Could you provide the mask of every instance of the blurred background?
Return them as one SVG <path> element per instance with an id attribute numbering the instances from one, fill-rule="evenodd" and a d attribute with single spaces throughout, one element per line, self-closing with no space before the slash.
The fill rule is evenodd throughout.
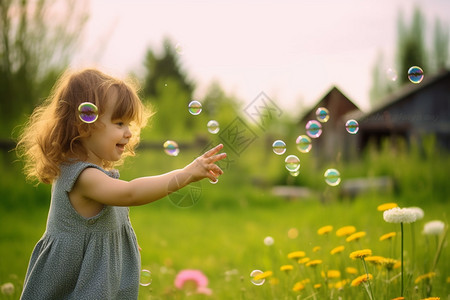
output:
<path id="1" fill-rule="evenodd" d="M 180 240 L 180 225 L 171 220 L 172 227 L 161 225 L 174 215 L 201 232 L 205 228 L 200 223 L 212 214 L 219 214 L 236 235 L 240 231 L 227 222 L 248 225 L 256 211 L 273 212 L 273 226 L 281 231 L 293 226 L 317 229 L 321 224 L 305 224 L 296 217 L 311 221 L 317 214 L 330 218 L 331 208 L 351 214 L 349 218 L 367 227 L 371 219 L 358 220 L 365 203 L 374 206 L 391 200 L 402 206 L 419 206 L 430 209 L 433 217 L 446 220 L 450 190 L 448 183 L 450 138 L 450 64 L 449 57 L 450 1 L 431 0 L 426 3 L 403 0 L 389 1 L 247 1 L 207 1 L 1 0 L 0 5 L 1 20 L 0 27 L 0 179 L 0 282 L 15 281 L 20 286 L 32 248 L 43 232 L 50 198 L 50 187 L 26 182 L 14 149 L 21 128 L 34 108 L 46 98 L 59 75 L 67 68 L 97 67 L 115 76 L 131 77 L 140 83 L 140 97 L 156 112 L 142 133 L 137 156 L 127 160 L 120 170 L 122 179 L 161 174 L 186 165 L 205 150 L 222 142 L 229 158 L 219 164 L 225 172 L 214 186 L 206 181 L 199 185 L 201 193 L 198 203 L 186 210 L 165 199 L 148 207 L 134 208 L 138 238 L 144 235 L 142 248 L 166 248 Z M 199 253 L 189 263 L 182 265 L 183 255 L 161 254 L 161 249 L 143 253 L 143 263 L 177 269 L 201 266 L 202 248 L 185 245 L 184 251 Z M 312 141 L 310 153 L 299 152 L 295 141 L 299 135 L 304 135 L 306 122 L 316 118 L 315 112 L 318 107 L 328 108 L 330 120 L 322 125 L 323 134 Z M 294 176 L 286 170 L 284 160 L 289 153 L 300 158 L 300 173 Z M 338 169 L 341 175 L 341 184 L 329 187 L 324 179 L 324 171 L 330 168 Z M 425 74 L 422 82 L 412 84 L 407 75 L 410 66 L 420 66 Z M 181 152 L 176 156 L 168 156 L 162 145 L 168 140 L 176 141 Z M 265 237 L 260 223 L 253 223 L 249 230 L 256 242 Z M 354 136 L 345 131 L 345 121 L 356 118 L 360 130 Z M 188 105 L 193 99 L 202 102 L 202 113 L 196 116 L 189 114 Z M 285 155 L 274 155 L 272 142 L 282 139 L 286 144 Z M 208 275 L 225 272 L 212 261 L 205 266 Z M 216 135 L 208 132 L 206 123 L 217 120 L 221 129 Z M 220 231 L 211 233 L 211 238 L 227 234 L 225 226 Z M 306 204 L 309 212 L 292 210 L 290 204 L 299 209 Z M 234 248 L 234 258 L 240 257 L 242 249 Z M 227 261 L 228 269 L 238 267 Z M 337 217 L 331 218 L 338 223 L 343 221 Z M 187 218 L 194 210 L 196 217 Z M 159 225 L 165 228 L 158 234 Z"/>

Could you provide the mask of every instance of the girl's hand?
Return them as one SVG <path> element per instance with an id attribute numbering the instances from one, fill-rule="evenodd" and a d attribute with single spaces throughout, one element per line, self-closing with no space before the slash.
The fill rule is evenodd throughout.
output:
<path id="1" fill-rule="evenodd" d="M 214 163 L 227 157 L 226 153 L 216 154 L 223 149 L 223 144 L 220 144 L 206 152 L 202 155 L 197 158 L 183 169 L 186 173 L 190 174 L 192 182 L 200 180 L 204 178 L 208 178 L 212 181 L 217 181 L 217 177 L 223 174 L 223 171 Z"/>

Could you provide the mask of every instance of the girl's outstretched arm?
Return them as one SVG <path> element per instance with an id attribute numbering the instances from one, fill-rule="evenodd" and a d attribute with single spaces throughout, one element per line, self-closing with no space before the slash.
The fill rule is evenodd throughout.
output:
<path id="1" fill-rule="evenodd" d="M 214 163 L 226 157 L 226 153 L 218 153 L 223 147 L 222 143 L 197 158 L 191 163 L 182 169 L 175 170 L 168 173 L 156 176 L 142 177 L 129 181 L 129 182 L 112 178 L 95 168 L 86 168 L 80 175 L 71 193 L 70 200 L 79 199 L 83 202 L 94 201 L 101 204 L 117 206 L 136 206 L 146 204 L 162 198 L 171 193 L 176 191 L 193 182 L 206 178 L 214 181 L 224 172 Z"/>

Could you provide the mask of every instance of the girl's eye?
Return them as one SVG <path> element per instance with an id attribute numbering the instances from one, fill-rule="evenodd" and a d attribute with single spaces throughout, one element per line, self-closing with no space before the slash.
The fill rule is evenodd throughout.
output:
<path id="1" fill-rule="evenodd" d="M 122 122 L 117 122 L 116 124 L 121 127 L 125 124 Z"/>

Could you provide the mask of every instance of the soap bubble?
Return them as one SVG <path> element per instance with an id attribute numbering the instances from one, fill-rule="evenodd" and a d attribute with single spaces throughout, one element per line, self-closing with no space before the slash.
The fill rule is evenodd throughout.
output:
<path id="1" fill-rule="evenodd" d="M 347 121 L 345 125 L 347 132 L 351 134 L 355 134 L 357 133 L 359 129 L 359 125 L 357 121 L 352 119 L 351 119 Z"/>
<path id="2" fill-rule="evenodd" d="M 175 50 L 179 55 L 183 55 L 184 54 L 184 50 L 183 46 L 179 43 L 178 42 L 175 46 Z"/>
<path id="3" fill-rule="evenodd" d="M 276 140 L 272 145 L 273 151 L 275 154 L 280 155 L 284 154 L 286 151 L 286 145 L 284 141 L 280 140 Z"/>
<path id="4" fill-rule="evenodd" d="M 311 121 L 308 121 L 305 127 L 306 129 L 307 135 L 312 138 L 317 138 L 321 135 L 322 131 L 322 126 L 318 121 L 314 120 L 309 120 Z"/>
<path id="5" fill-rule="evenodd" d="M 299 170 L 300 166 L 300 161 L 298 157 L 294 155 L 290 155 L 286 157 L 285 161 L 285 165 L 286 169 L 290 172 L 295 172 Z"/>
<path id="6" fill-rule="evenodd" d="M 331 186 L 337 186 L 340 182 L 341 180 L 339 171 L 338 171 L 335 169 L 327 169 L 324 174 L 325 180 L 326 183 Z"/>
<path id="7" fill-rule="evenodd" d="M 217 134 L 218 133 L 220 129 L 219 124 L 218 122 L 214 120 L 210 120 L 207 124 L 208 131 L 213 134 Z"/>
<path id="8" fill-rule="evenodd" d="M 395 69 L 391 68 L 388 68 L 386 71 L 386 76 L 387 76 L 389 80 L 394 81 L 396 81 L 398 77 L 398 75 Z"/>
<path id="9" fill-rule="evenodd" d="M 304 153 L 308 153 L 311 150 L 312 146 L 311 139 L 306 135 L 301 135 L 297 137 L 296 142 L 297 148 L 300 152 Z"/>
<path id="10" fill-rule="evenodd" d="M 88 102 L 82 102 L 78 107 L 79 114 L 79 118 L 85 123 L 91 123 L 95 122 L 98 118 L 98 109 L 96 105 L 92 103 Z"/>
<path id="11" fill-rule="evenodd" d="M 258 285 L 259 286 L 263 284 L 264 284 L 265 280 L 264 278 L 255 280 L 254 277 L 263 273 L 261 270 L 254 270 L 250 273 L 251 281 L 254 285 Z"/>
<path id="12" fill-rule="evenodd" d="M 411 82 L 417 84 L 421 82 L 423 80 L 424 76 L 423 71 L 420 67 L 416 66 L 412 66 L 408 71 L 408 77 Z"/>
<path id="13" fill-rule="evenodd" d="M 202 104 L 198 101 L 194 100 L 190 102 L 188 106 L 189 112 L 193 115 L 199 115 L 202 111 Z"/>
<path id="14" fill-rule="evenodd" d="M 179 153 L 179 149 L 178 145 L 175 141 L 167 140 L 163 145 L 165 153 L 169 155 L 170 156 L 177 156 Z"/>
<path id="15" fill-rule="evenodd" d="M 326 108 L 322 107 L 320 107 L 316 110 L 316 114 L 317 120 L 323 123 L 327 122 L 329 120 L 330 116 L 329 117 L 329 112 Z"/>
<path id="16" fill-rule="evenodd" d="M 149 286 L 152 282 L 152 275 L 150 271 L 145 269 L 142 269 L 140 273 L 140 283 L 138 283 L 142 286 Z"/>

